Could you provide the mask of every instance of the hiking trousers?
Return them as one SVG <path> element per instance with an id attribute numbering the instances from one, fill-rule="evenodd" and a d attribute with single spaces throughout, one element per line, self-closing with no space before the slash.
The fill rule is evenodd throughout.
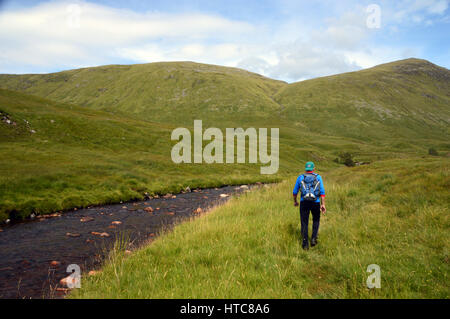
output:
<path id="1" fill-rule="evenodd" d="M 308 243 L 308 228 L 310 211 L 313 217 L 312 238 L 317 238 L 318 234 L 319 227 L 320 221 L 320 203 L 316 202 L 308 201 L 300 201 L 300 210 L 301 232 L 303 240 L 303 243 Z"/>

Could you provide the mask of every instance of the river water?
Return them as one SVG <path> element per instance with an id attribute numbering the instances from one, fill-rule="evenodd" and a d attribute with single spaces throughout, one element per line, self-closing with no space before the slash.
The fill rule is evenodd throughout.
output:
<path id="1" fill-rule="evenodd" d="M 119 236 L 126 239 L 127 249 L 131 250 L 156 237 L 161 230 L 169 228 L 178 222 L 197 215 L 198 208 L 204 211 L 223 203 L 233 196 L 239 195 L 253 186 L 228 186 L 220 188 L 198 189 L 186 193 L 134 202 L 93 207 L 68 211 L 51 218 L 38 218 L 34 220 L 1 227 L 0 238 L 0 298 L 61 298 L 66 293 L 59 284 L 59 280 L 69 275 L 66 271 L 69 265 L 76 264 L 80 266 L 82 275 L 88 271 L 100 267 L 105 255 Z"/>

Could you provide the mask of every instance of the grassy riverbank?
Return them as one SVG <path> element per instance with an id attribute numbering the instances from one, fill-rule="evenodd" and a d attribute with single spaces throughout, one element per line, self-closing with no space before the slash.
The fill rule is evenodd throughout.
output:
<path id="1" fill-rule="evenodd" d="M 152 244 L 126 257 L 119 250 L 112 253 L 101 274 L 91 277 L 83 277 L 82 289 L 73 291 L 71 298 L 448 298 L 450 293 L 448 284 L 449 264 L 449 190 L 450 184 L 448 159 L 430 158 L 382 161 L 355 168 L 340 168 L 324 174 L 327 197 L 328 213 L 322 219 L 318 246 L 305 253 L 300 247 L 298 210 L 291 203 L 292 178 L 277 185 L 246 194 L 192 221 L 181 224 L 155 240 Z M 381 268 L 381 289 L 366 289 L 367 269 L 368 264 L 378 264 Z"/>

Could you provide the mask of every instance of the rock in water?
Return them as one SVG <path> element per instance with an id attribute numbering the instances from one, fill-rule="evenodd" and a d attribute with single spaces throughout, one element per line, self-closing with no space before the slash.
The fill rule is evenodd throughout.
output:
<path id="1" fill-rule="evenodd" d="M 72 276 L 70 275 L 60 280 L 60 284 L 63 286 L 68 287 L 70 284 L 73 287 L 77 286 L 78 280 L 75 276 Z"/>
<path id="2" fill-rule="evenodd" d="M 66 232 L 66 236 L 73 237 L 80 237 L 80 234 L 76 233 L 72 233 L 68 232 L 67 234 Z"/>
<path id="3" fill-rule="evenodd" d="M 92 235 L 103 237 L 107 237 L 111 236 L 109 234 L 105 232 L 100 232 L 102 233 L 98 232 L 91 232 Z"/>

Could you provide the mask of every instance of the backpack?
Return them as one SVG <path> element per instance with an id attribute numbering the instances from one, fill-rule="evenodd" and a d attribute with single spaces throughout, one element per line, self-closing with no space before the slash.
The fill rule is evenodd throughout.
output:
<path id="1" fill-rule="evenodd" d="M 303 179 L 301 182 L 302 187 L 301 188 L 301 194 L 303 199 L 307 201 L 316 201 L 320 194 L 320 186 L 319 188 L 320 183 L 317 177 L 317 174 L 312 173 L 312 174 L 306 173 L 308 174 L 303 174 Z"/>

